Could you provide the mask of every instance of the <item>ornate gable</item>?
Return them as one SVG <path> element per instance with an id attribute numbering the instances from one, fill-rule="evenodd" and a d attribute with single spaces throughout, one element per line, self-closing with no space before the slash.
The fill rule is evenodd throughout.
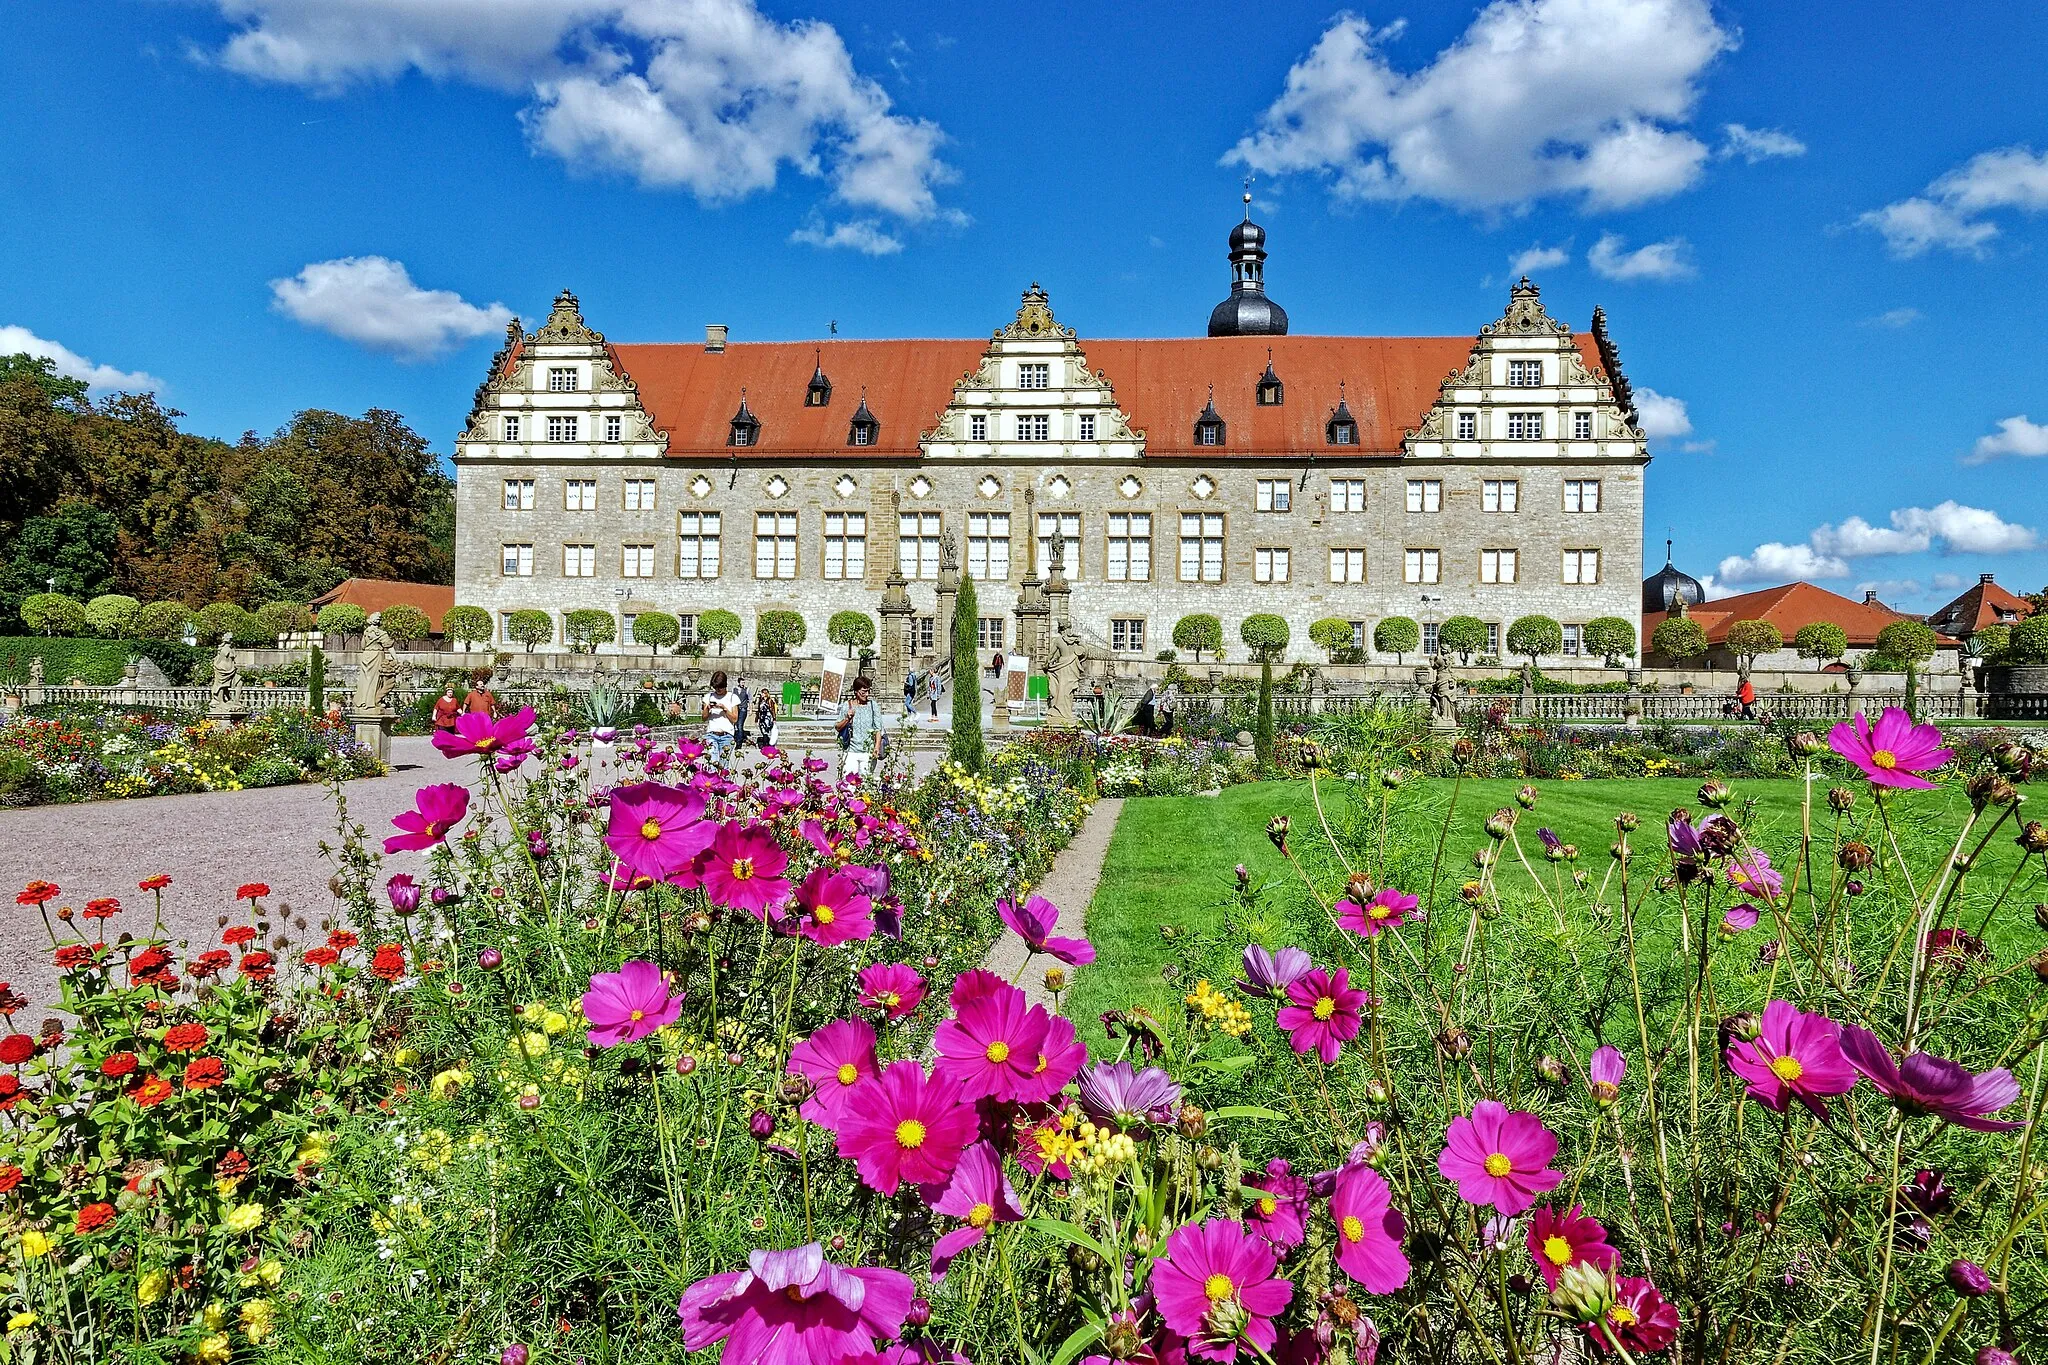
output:
<path id="1" fill-rule="evenodd" d="M 493 357 L 489 373 L 476 392 L 465 430 L 456 442 L 458 459 L 530 456 L 534 445 L 543 442 L 552 458 L 661 455 L 667 451 L 669 434 L 655 427 L 642 402 L 636 384 L 602 334 L 585 324 L 576 294 L 565 289 L 556 296 L 547 319 L 532 333 L 523 332 L 516 318 L 508 326 L 505 344 Z"/>

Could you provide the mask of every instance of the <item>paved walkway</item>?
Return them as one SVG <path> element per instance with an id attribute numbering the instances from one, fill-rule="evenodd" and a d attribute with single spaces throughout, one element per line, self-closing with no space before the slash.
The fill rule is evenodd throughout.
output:
<path id="1" fill-rule="evenodd" d="M 1051 870 L 1034 891 L 1060 908 L 1056 934 L 1065 937 L 1085 937 L 1085 917 L 1101 877 L 1108 849 L 1123 805 L 1122 798 L 1099 799 L 1070 843 L 1056 857 Z M 997 939 L 984 965 L 1007 980 L 1016 979 L 1031 1001 L 1052 1007 L 1052 997 L 1044 985 L 1043 968 L 1057 964 L 1055 959 L 1041 954 L 1033 959 L 1027 971 L 1025 944 L 1014 934 L 1006 931 Z M 1068 968 L 1070 981 L 1076 969 Z"/>

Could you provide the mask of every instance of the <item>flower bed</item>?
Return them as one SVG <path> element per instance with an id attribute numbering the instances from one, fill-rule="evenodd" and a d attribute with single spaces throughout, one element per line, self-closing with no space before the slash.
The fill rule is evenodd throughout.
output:
<path id="1" fill-rule="evenodd" d="M 0 723 L 0 804 L 22 805 L 225 790 L 371 775 L 383 770 L 348 727 L 305 710 L 277 709 L 231 725 L 95 707 L 43 707 Z"/>

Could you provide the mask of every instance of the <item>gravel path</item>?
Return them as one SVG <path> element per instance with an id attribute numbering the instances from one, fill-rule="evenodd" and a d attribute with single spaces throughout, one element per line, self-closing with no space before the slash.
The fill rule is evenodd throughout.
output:
<path id="1" fill-rule="evenodd" d="M 1121 797 L 1098 800 L 1069 844 L 1056 855 L 1052 868 L 1034 891 L 1060 908 L 1056 934 L 1069 937 L 1085 937 L 1084 920 L 1101 877 L 1106 856 L 1123 804 Z M 1050 957 L 1039 955 L 1019 979 L 1027 954 L 1022 939 L 1006 931 L 997 939 L 984 965 L 1007 980 L 1015 978 L 1030 1000 L 1052 1008 L 1053 1001 L 1043 982 L 1043 967 L 1059 964 Z M 1068 968 L 1070 980 L 1077 969 Z"/>

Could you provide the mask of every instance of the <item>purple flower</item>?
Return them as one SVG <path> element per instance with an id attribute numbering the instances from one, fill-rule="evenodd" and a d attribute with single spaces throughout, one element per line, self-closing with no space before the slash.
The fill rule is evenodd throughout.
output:
<path id="1" fill-rule="evenodd" d="M 912 1280 L 901 1272 L 878 1268 L 840 1267 L 824 1260 L 822 1243 L 782 1251 L 754 1250 L 749 1257 L 749 1270 L 700 1279 L 683 1293 L 678 1308 L 687 1352 L 703 1351 L 722 1340 L 727 1344 L 722 1359 L 736 1365 L 791 1365 L 838 1360 L 871 1350 L 877 1338 L 892 1340 L 900 1335 L 915 1291 Z"/>
<path id="2" fill-rule="evenodd" d="M 422 894 L 421 889 L 409 874 L 398 873 L 387 880 L 386 892 L 395 912 L 401 915 L 408 915 L 417 911 Z"/>
<path id="3" fill-rule="evenodd" d="M 1987 1295 L 1993 1292 L 1996 1285 L 1983 1267 L 1966 1259 L 1956 1259 L 1947 1268 L 1946 1277 L 1951 1288 L 1960 1296 L 1973 1298 Z"/>
<path id="4" fill-rule="evenodd" d="M 1562 840 L 1550 828 L 1539 828 L 1537 832 L 1539 839 L 1547 853 L 1554 853 L 1562 847 Z"/>
<path id="5" fill-rule="evenodd" d="M 1873 784 L 1908 789 L 1929 789 L 1935 785 L 1917 774 L 1938 769 L 1953 757 L 1953 751 L 1942 747 L 1940 731 L 1933 725 L 1916 725 L 1905 710 L 1887 706 L 1874 726 L 1861 711 L 1852 720 L 1839 723 L 1829 733 L 1830 748 L 1859 769 Z"/>
<path id="6" fill-rule="evenodd" d="M 1983 1132 L 2009 1132 L 2025 1126 L 2022 1122 L 2000 1121 L 1986 1117 L 2015 1103 L 2019 1095 L 2019 1084 L 2007 1069 L 1999 1068 L 1977 1075 L 1951 1060 L 1916 1051 L 1897 1062 L 1873 1033 L 1850 1024 L 1842 1029 L 1841 1050 L 1852 1066 L 1908 1114 L 1931 1115 L 1960 1126 Z"/>
<path id="7" fill-rule="evenodd" d="M 1085 940 L 1051 935 L 1060 914 L 1058 907 L 1042 897 L 1033 894 L 1021 909 L 1008 899 L 999 902 L 997 908 L 1003 923 L 1022 938 L 1032 953 L 1043 952 L 1072 965 L 1086 965 L 1095 959 L 1095 949 Z"/>
<path id="8" fill-rule="evenodd" d="M 1276 955 L 1257 944 L 1248 944 L 1243 953 L 1244 977 L 1237 984 L 1248 993 L 1265 999 L 1283 995 L 1287 988 L 1311 969 L 1312 961 L 1308 953 L 1296 947 L 1283 947 Z"/>
<path id="9" fill-rule="evenodd" d="M 1111 1062 L 1092 1067 L 1080 1076 L 1079 1093 L 1083 1108 L 1095 1122 L 1127 1128 L 1146 1122 L 1167 1123 L 1183 1092 L 1164 1070 L 1155 1067 L 1137 1071 L 1129 1062 Z"/>
<path id="10" fill-rule="evenodd" d="M 1602 1046 L 1593 1053 L 1588 1064 L 1589 1089 L 1598 1104 L 1603 1108 L 1612 1105 L 1618 1097 L 1620 1084 L 1626 1072 L 1626 1059 L 1619 1050 L 1611 1046 Z"/>
<path id="11" fill-rule="evenodd" d="M 1756 925 L 1759 919 L 1759 909 L 1755 906 L 1747 903 L 1729 907 L 1723 914 L 1722 929 L 1725 934 L 1731 937 Z"/>
<path id="12" fill-rule="evenodd" d="M 415 795 L 416 809 L 400 812 L 391 823 L 403 832 L 385 839 L 385 852 L 426 849 L 444 841 L 454 825 L 460 822 L 467 812 L 470 800 L 469 788 L 458 784 L 435 784 L 420 788 Z"/>

